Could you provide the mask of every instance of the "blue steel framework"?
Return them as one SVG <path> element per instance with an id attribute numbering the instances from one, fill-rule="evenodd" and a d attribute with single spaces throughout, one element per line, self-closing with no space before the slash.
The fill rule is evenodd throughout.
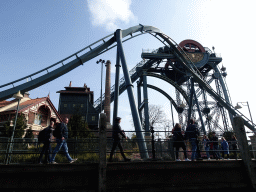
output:
<path id="1" fill-rule="evenodd" d="M 138 25 L 122 31 L 119 28 L 115 33 L 105 37 L 68 57 L 48 67 L 30 75 L 9 83 L 0 86 L 0 100 L 10 98 L 12 95 L 20 90 L 23 93 L 45 84 L 83 64 L 93 58 L 117 46 L 116 84 L 111 92 L 111 101 L 115 100 L 113 117 L 116 117 L 118 112 L 118 95 L 127 90 L 137 137 L 141 141 L 139 145 L 142 157 L 147 159 L 146 147 L 143 141 L 144 139 L 141 130 L 141 124 L 138 110 L 136 107 L 133 92 L 133 87 L 132 83 L 138 79 L 142 73 L 142 77 L 144 96 L 143 106 L 147 112 L 148 105 L 146 76 L 150 76 L 157 77 L 166 81 L 173 85 L 176 89 L 178 94 L 176 95 L 182 94 L 191 110 L 198 97 L 196 96 L 192 99 L 195 94 L 205 94 L 206 91 L 222 108 L 228 109 L 231 121 L 233 116 L 237 116 L 238 115 L 242 117 L 246 126 L 250 129 L 255 132 L 255 125 L 245 116 L 234 108 L 230 103 L 226 89 L 223 88 L 224 96 L 214 90 L 205 79 L 205 78 L 198 69 L 192 61 L 190 57 L 176 42 L 156 28 L 149 26 Z M 134 68 L 129 73 L 127 67 L 123 49 L 121 43 L 143 34 L 150 34 L 162 42 L 167 47 L 170 54 L 161 58 L 176 58 L 182 68 L 181 74 L 189 74 L 189 78 L 200 87 L 199 93 L 197 89 L 195 92 L 194 84 L 188 84 L 187 88 L 190 89 L 190 95 L 184 90 L 180 84 L 161 74 L 151 73 L 149 69 L 154 65 L 158 65 L 161 59 L 158 58 L 153 58 L 147 59 L 141 62 Z M 124 74 L 124 78 L 119 81 L 119 76 L 120 58 L 121 60 Z M 175 106 L 172 99 L 172 103 L 178 112 L 185 110 L 180 107 L 180 101 L 178 98 Z M 97 110 L 100 111 L 101 102 L 97 100 L 94 105 Z M 212 65 L 216 74 L 220 74 L 216 65 Z M 221 76 L 219 81 L 223 87 L 224 83 Z M 200 107 L 198 101 L 197 104 L 198 112 L 200 112 Z M 73 58 L 73 60 L 65 64 L 63 63 Z M 175 70 L 179 71 L 181 70 L 174 67 Z M 37 75 L 40 77 L 35 78 L 33 77 Z M 205 59 L 210 56 L 206 55 Z M 189 114 L 193 111 L 189 110 Z M 201 118 L 202 125 L 204 124 Z M 28 78 L 30 81 L 26 82 Z"/>

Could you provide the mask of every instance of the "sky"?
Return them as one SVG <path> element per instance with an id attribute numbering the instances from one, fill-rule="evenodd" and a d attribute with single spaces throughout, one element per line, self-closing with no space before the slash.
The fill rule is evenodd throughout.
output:
<path id="1" fill-rule="evenodd" d="M 254 26 L 256 15 L 255 9 L 256 2 L 252 0 L 241 1 L 235 0 L 174 0 L 150 1 L 142 0 L 138 1 L 132 0 L 46 0 L 42 1 L 26 0 L 0 0 L 0 64 L 1 68 L 0 85 L 5 84 L 33 73 L 51 65 L 63 59 L 102 38 L 113 33 L 118 29 L 124 29 L 141 24 L 156 27 L 178 43 L 186 39 L 192 39 L 209 48 L 215 47 L 215 52 L 220 54 L 223 60 L 219 65 L 227 67 L 227 75 L 226 80 L 231 97 L 232 103 L 235 107 L 237 102 L 249 102 L 252 117 L 256 116 L 256 106 L 254 85 L 255 69 L 254 49 L 256 42 L 254 37 L 256 30 Z M 59 95 L 56 91 L 63 90 L 72 80 L 72 86 L 81 87 L 86 83 L 94 93 L 95 100 L 100 97 L 100 72 L 101 66 L 95 63 L 100 59 L 112 61 L 111 85 L 114 85 L 115 71 L 116 49 L 113 49 L 87 62 L 68 73 L 48 83 L 29 92 L 31 98 L 44 97 L 50 94 L 50 99 L 58 110 Z M 142 35 L 123 44 L 129 70 L 142 60 L 141 57 L 142 49 L 156 49 L 164 45 L 150 35 Z M 127 130 L 133 130 L 131 123 L 131 112 L 126 91 L 120 96 L 119 109 L 119 114 L 122 118 L 122 129 Z M 169 101 L 158 92 L 149 89 L 149 104 L 161 105 L 170 120 L 170 108 Z M 161 87 L 175 98 L 173 88 L 169 85 L 152 78 L 148 78 L 148 83 Z M 245 106 L 240 110 L 246 117 L 250 118 L 247 106 Z M 135 98 L 137 87 L 134 83 Z"/>

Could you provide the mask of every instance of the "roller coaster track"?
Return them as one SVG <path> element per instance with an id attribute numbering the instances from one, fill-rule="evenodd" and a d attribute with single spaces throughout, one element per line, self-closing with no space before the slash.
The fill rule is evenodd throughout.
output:
<path id="1" fill-rule="evenodd" d="M 14 94 L 20 91 L 23 93 L 38 87 L 51 81 L 63 75 L 81 65 L 86 62 L 111 49 L 116 46 L 115 34 L 112 34 L 105 37 L 86 47 L 64 59 L 56 63 L 37 72 L 19 79 L 6 84 L 0 86 L 1 91 L 0 94 L 0 100 L 8 99 Z M 164 44 L 170 47 L 171 53 L 172 51 L 181 62 L 181 64 L 187 72 L 191 74 L 195 81 L 200 84 L 203 88 L 234 116 L 239 115 L 244 119 L 244 122 L 247 127 L 255 132 L 255 126 L 250 120 L 237 110 L 228 102 L 217 94 L 203 79 L 202 76 L 187 54 L 181 49 L 177 43 L 158 29 L 154 27 L 150 26 L 137 25 L 122 31 L 122 38 L 123 42 L 143 34 L 150 34 L 159 40 Z M 156 61 L 147 61 L 149 65 L 146 67 L 148 67 Z M 29 79 L 27 83 L 26 81 Z"/>
<path id="2" fill-rule="evenodd" d="M 24 77 L 6 84 L 0 86 L 1 91 L 3 88 L 4 90 L 0 92 L 0 100 L 8 99 L 14 94 L 20 91 L 23 93 L 31 90 L 49 82 L 63 75 L 79 66 L 88 61 L 107 51 L 108 51 L 116 46 L 115 35 L 111 34 L 97 41 L 75 53 L 64 59 L 56 63 L 37 72 Z M 140 35 L 148 33 L 149 31 L 157 33 L 161 31 L 155 27 L 147 26 L 143 26 L 139 25 L 122 31 L 122 37 L 124 42 Z"/>

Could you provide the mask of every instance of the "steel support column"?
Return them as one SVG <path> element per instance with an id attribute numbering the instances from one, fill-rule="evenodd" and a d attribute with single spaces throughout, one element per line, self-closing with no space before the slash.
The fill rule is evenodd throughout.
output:
<path id="1" fill-rule="evenodd" d="M 177 103 L 177 104 L 179 108 L 181 104 L 180 93 L 176 88 L 175 90 Z M 183 110 L 182 112 L 178 112 L 178 116 L 180 125 L 183 127 L 183 118 L 182 114 Z"/>
<path id="2" fill-rule="evenodd" d="M 208 108 L 207 100 L 205 90 L 202 88 L 203 99 L 204 101 L 205 108 Z M 206 116 L 207 121 L 206 119 L 206 121 L 208 125 L 209 129 L 209 131 L 211 131 L 211 127 L 209 118 L 209 114 L 207 111 Z"/>
<path id="3" fill-rule="evenodd" d="M 142 124 L 142 113 L 140 107 L 142 103 L 141 102 L 141 86 L 140 88 L 141 84 L 141 81 L 137 81 L 137 93 L 138 105 L 138 109 L 141 122 Z"/>
<path id="4" fill-rule="evenodd" d="M 123 71 L 127 89 L 128 96 L 134 124 L 140 152 L 141 158 L 144 159 L 149 158 L 146 145 L 142 132 L 142 128 L 141 123 L 135 101 L 133 90 L 133 86 L 130 78 L 129 73 L 127 66 L 123 48 L 122 43 L 122 31 L 119 29 L 117 29 L 115 34 L 117 43 L 117 47 L 119 55 L 121 60 Z"/>
<path id="5" fill-rule="evenodd" d="M 195 101 L 195 103 L 197 106 L 198 111 L 202 127 L 204 134 L 206 134 L 205 128 L 201 112 L 197 97 L 196 98 L 196 93 L 194 87 L 194 80 L 195 79 L 191 78 L 191 83 L 190 98 L 188 117 L 188 121 L 187 125 L 189 125 L 189 121 L 191 117 L 191 113 L 194 103 L 193 101 Z M 194 96 L 194 100 L 193 98 Z"/>
<path id="6" fill-rule="evenodd" d="M 114 100 L 113 115 L 113 124 L 111 125 L 114 125 L 115 120 L 118 114 L 118 106 L 119 90 L 119 83 L 120 69 L 121 65 L 120 64 L 120 59 L 119 54 L 117 49 L 116 63 L 115 67 L 116 65 L 115 81 L 115 85 Z"/>
<path id="7" fill-rule="evenodd" d="M 188 115 L 187 124 L 188 127 L 189 123 L 191 116 L 193 105 L 193 95 L 194 93 L 192 88 L 191 87 L 190 91 L 189 106 Z"/>
<path id="8" fill-rule="evenodd" d="M 195 102 L 197 106 L 198 111 L 201 123 L 204 134 L 206 134 L 206 132 L 202 116 L 200 108 L 197 97 L 196 98 L 196 93 L 194 87 L 194 81 L 192 77 L 191 82 L 191 90 L 192 88 L 194 95 L 193 93 L 195 101 Z"/>
<path id="9" fill-rule="evenodd" d="M 144 118 L 145 122 L 145 131 L 146 131 L 145 135 L 147 136 L 151 135 L 149 133 L 150 129 L 149 131 L 149 113 L 148 98 L 147 84 L 147 80 L 146 71 L 143 71 L 143 93 L 144 101 L 143 99 L 144 107 L 144 114 L 145 120 Z"/>
<path id="10" fill-rule="evenodd" d="M 173 106 L 172 108 L 173 105 L 170 101 L 171 109 L 172 118 L 173 128 L 174 126 L 174 121 L 173 110 Z"/>
<path id="11" fill-rule="evenodd" d="M 216 72 L 220 74 L 219 78 L 218 79 L 221 85 L 225 99 L 227 103 L 231 104 L 231 100 L 230 100 L 227 88 L 225 85 L 224 81 L 220 72 L 217 66 L 215 65 L 213 68 L 215 71 Z M 231 123 L 232 125 L 233 123 L 233 115 L 229 110 L 229 116 Z"/>

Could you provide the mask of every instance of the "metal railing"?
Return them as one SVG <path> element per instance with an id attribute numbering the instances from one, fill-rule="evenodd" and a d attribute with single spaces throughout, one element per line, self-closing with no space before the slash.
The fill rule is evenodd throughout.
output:
<path id="1" fill-rule="evenodd" d="M 153 131 L 154 138 L 151 137 L 152 133 L 147 134 L 150 136 L 145 136 L 145 140 L 148 154 L 150 159 L 155 159 L 171 161 L 176 160 L 175 153 L 176 149 L 173 144 L 181 141 L 175 141 L 169 131 Z M 38 139 L 15 138 L 13 144 L 13 149 L 10 155 L 10 164 L 25 164 L 38 163 L 40 154 L 44 143 L 38 143 Z M 99 140 L 97 136 L 92 138 L 70 138 L 67 140 L 69 153 L 72 158 L 78 158 L 78 163 L 93 162 L 98 162 L 99 144 Z M 138 140 L 135 135 L 136 134 L 130 135 L 135 131 L 125 131 L 129 135 L 127 139 L 121 139 L 121 144 L 123 147 L 125 154 L 134 161 L 141 160 L 138 145 Z M 7 147 L 10 142 L 10 139 L 6 137 L 0 137 L 0 164 L 5 164 L 8 153 Z M 239 148 L 235 149 L 231 148 L 231 141 L 228 141 L 229 145 L 229 159 L 240 159 L 241 157 L 239 152 Z M 207 159 L 207 157 L 202 138 L 202 136 L 199 136 L 198 141 L 198 147 L 200 151 L 200 155 L 202 159 Z M 252 140 L 248 139 L 252 160 L 256 155 L 256 139 Z M 55 158 L 57 163 L 69 163 L 62 151 L 61 149 Z M 221 147 L 221 141 L 222 133 L 217 133 L 218 137 L 218 147 L 217 152 L 221 155 L 224 151 Z M 107 157 L 110 154 L 113 141 L 110 136 L 107 140 Z M 191 158 L 191 145 L 188 139 L 185 142 L 188 158 Z M 117 147 L 113 161 L 122 161 L 122 157 Z M 209 152 L 212 160 L 214 158 L 213 153 L 215 152 L 211 146 Z M 179 148 L 179 155 L 180 159 L 184 158 L 182 148 Z M 51 144 L 51 149 L 53 151 L 57 143 L 53 140 Z M 95 135 L 97 135 L 98 131 L 94 131 Z M 210 141 L 211 145 L 215 141 Z M 166 134 L 168 138 L 164 138 Z M 251 135 L 251 132 L 247 133 Z"/>

